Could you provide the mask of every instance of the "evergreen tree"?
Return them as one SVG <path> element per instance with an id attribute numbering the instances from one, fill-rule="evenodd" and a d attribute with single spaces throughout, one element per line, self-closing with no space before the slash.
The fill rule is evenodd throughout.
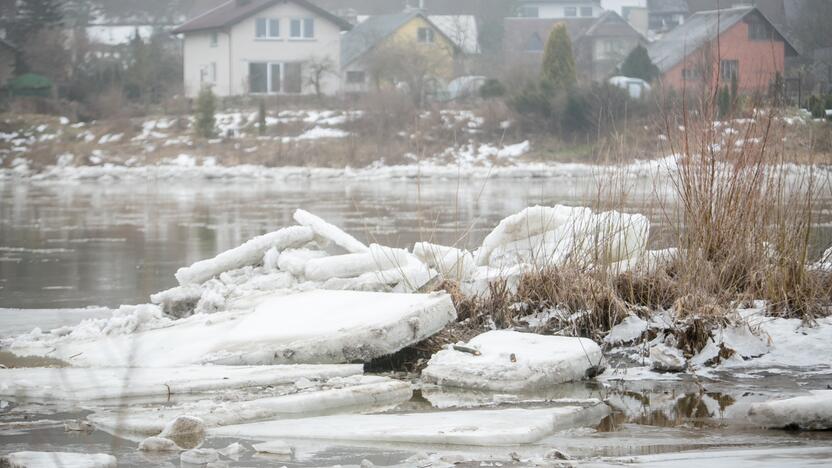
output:
<path id="1" fill-rule="evenodd" d="M 215 134 L 215 118 L 216 102 L 214 94 L 209 86 L 204 86 L 200 92 L 197 99 L 195 122 L 195 128 L 198 135 L 205 138 L 212 138 Z"/>
<path id="2" fill-rule="evenodd" d="M 63 16 L 60 0 L 20 0 L 18 8 L 18 13 L 9 30 L 9 39 L 18 44 L 23 44 L 30 38 L 36 35 L 46 29 L 51 29 L 60 26 L 63 20 Z"/>
<path id="3" fill-rule="evenodd" d="M 126 70 L 125 85 L 125 90 L 127 97 L 134 100 L 147 99 L 147 91 L 148 87 L 153 81 L 153 65 L 148 48 L 137 29 L 136 28 L 134 35 L 129 44 L 129 62 Z"/>
<path id="4" fill-rule="evenodd" d="M 258 132 L 262 137 L 266 132 L 266 107 L 264 99 L 260 99 L 258 105 Z"/>
<path id="5" fill-rule="evenodd" d="M 542 69 L 542 80 L 549 83 L 552 87 L 558 90 L 564 90 L 572 88 L 577 82 L 574 58 L 571 41 L 568 35 L 566 28 L 563 24 L 559 24 L 550 34 L 545 47 Z"/>
<path id="6" fill-rule="evenodd" d="M 652 81 L 658 77 L 660 73 L 658 67 L 654 64 L 650 58 L 646 48 L 639 44 L 635 49 L 632 50 L 625 60 L 620 69 L 621 74 L 628 77 L 639 78 L 648 82 Z"/>

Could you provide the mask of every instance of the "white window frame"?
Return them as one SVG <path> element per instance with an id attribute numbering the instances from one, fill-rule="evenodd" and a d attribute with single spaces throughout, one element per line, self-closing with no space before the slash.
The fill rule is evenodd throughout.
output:
<path id="1" fill-rule="evenodd" d="M 435 32 L 432 28 L 428 27 L 419 27 L 417 30 L 417 42 L 425 44 L 431 44 L 435 42 Z M 424 32 L 424 39 L 422 33 Z"/>
<path id="2" fill-rule="evenodd" d="M 288 36 L 290 40 L 300 41 L 305 40 L 309 41 L 311 40 L 315 40 L 315 17 L 295 17 L 290 19 L 289 24 L 289 34 Z M 296 22 L 299 26 L 298 30 L 300 35 L 295 35 L 293 26 Z M 311 32 L 307 30 L 307 24 L 311 24 Z"/>
<path id="3" fill-rule="evenodd" d="M 218 41 L 219 33 L 220 32 L 214 31 L 210 33 L 209 43 L 210 47 L 214 48 L 219 46 L 218 45 Z"/>
<path id="4" fill-rule="evenodd" d="M 280 18 L 274 17 L 257 17 L 255 20 L 255 40 L 262 41 L 277 40 L 281 40 L 280 31 L 281 27 L 280 22 Z M 261 21 L 265 21 L 265 36 L 258 35 L 258 25 Z M 276 28 L 276 32 L 272 30 Z"/>
<path id="5" fill-rule="evenodd" d="M 287 62 L 277 61 L 246 61 L 246 67 L 249 71 L 251 64 L 266 64 L 266 87 L 267 91 L 265 93 L 259 92 L 253 92 L 249 89 L 249 94 L 258 96 L 267 95 L 298 95 L 303 94 L 303 76 L 301 73 L 301 91 L 296 93 L 285 92 L 286 84 L 286 66 L 291 63 L 300 63 L 302 68 L 304 62 L 295 62 L 291 61 Z M 280 80 L 280 89 L 276 91 L 271 88 L 273 81 L 273 69 L 275 65 L 279 68 Z M 250 76 L 248 76 L 247 79 L 250 85 Z"/>
<path id="6" fill-rule="evenodd" d="M 570 18 L 577 17 L 578 17 L 578 7 L 572 6 L 566 6 L 568 7 L 564 7 L 564 17 Z"/>
<path id="7" fill-rule="evenodd" d="M 281 89 L 276 92 L 270 89 L 272 85 L 272 70 L 274 65 L 278 65 L 280 72 L 280 84 L 283 88 L 284 62 L 260 61 L 250 61 L 245 63 L 250 74 L 250 68 L 251 64 L 266 64 L 266 92 L 254 92 L 249 89 L 249 94 L 254 95 L 272 95 L 281 94 Z M 250 87 L 251 77 L 250 75 L 247 78 Z"/>

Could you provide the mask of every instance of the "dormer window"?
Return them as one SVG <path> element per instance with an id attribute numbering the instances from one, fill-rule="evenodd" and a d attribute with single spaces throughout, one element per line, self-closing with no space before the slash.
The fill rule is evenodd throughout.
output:
<path id="1" fill-rule="evenodd" d="M 567 17 L 576 17 L 577 15 L 577 7 L 564 7 L 564 16 Z"/>
<path id="2" fill-rule="evenodd" d="M 423 43 L 434 43 L 434 33 L 433 29 L 425 27 L 418 28 L 418 42 Z"/>
<path id="3" fill-rule="evenodd" d="M 581 7 L 580 9 L 580 13 L 582 17 L 592 17 L 593 15 L 593 7 L 589 6 L 590 7 Z"/>
<path id="4" fill-rule="evenodd" d="M 278 39 L 280 36 L 280 22 L 278 18 L 264 18 L 256 18 L 256 38 L 261 40 Z"/>

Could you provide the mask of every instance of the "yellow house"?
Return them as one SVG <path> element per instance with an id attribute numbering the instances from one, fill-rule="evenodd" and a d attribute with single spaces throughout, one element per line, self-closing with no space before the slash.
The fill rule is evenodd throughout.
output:
<path id="1" fill-rule="evenodd" d="M 358 24 L 350 31 L 343 35 L 341 43 L 341 58 L 343 91 L 350 93 L 366 92 L 371 87 L 380 88 L 405 85 L 412 95 L 418 99 L 435 89 L 443 87 L 454 77 L 456 60 L 460 50 L 456 44 L 421 12 L 415 11 L 396 14 L 373 16 Z"/>

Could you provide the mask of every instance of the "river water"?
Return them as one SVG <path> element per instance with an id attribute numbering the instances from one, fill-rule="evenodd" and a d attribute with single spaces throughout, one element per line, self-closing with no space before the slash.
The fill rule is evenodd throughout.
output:
<path id="1" fill-rule="evenodd" d="M 530 205 L 568 204 L 618 208 L 647 215 L 652 223 L 651 244 L 664 248 L 674 236 L 667 219 L 675 210 L 667 189 L 643 180 L 631 186 L 625 199 L 604 197 L 605 189 L 591 179 L 471 181 L 305 181 L 289 182 L 213 181 L 81 182 L 29 182 L 0 179 L 0 312 L 18 317 L 27 312 L 12 309 L 80 308 L 92 305 L 109 307 L 148 301 L 149 294 L 174 286 L 176 269 L 233 247 L 254 236 L 291 224 L 295 208 L 307 209 L 365 241 L 406 248 L 421 240 L 474 248 L 499 220 Z M 554 446 L 584 461 L 605 464 L 595 457 L 618 457 L 691 451 L 702 455 L 714 449 L 776 449 L 782 458 L 766 458 L 792 464 L 818 467 L 832 462 L 832 451 L 814 449 L 831 446 L 832 435 L 757 430 L 738 423 L 736 417 L 747 402 L 827 387 L 830 373 L 803 374 L 788 371 L 784 373 L 759 373 L 751 380 L 739 380 L 727 374 L 697 381 L 641 382 L 612 382 L 607 385 L 580 385 L 568 394 L 579 399 L 590 396 L 623 400 L 632 411 L 618 411 L 593 431 L 560 434 L 529 448 L 498 448 L 465 454 L 474 460 L 500 459 L 505 467 L 512 465 L 508 452 L 516 451 L 522 456 Z M 11 432 L 4 423 L 38 420 L 58 421 L 83 417 L 84 410 L 0 402 L 0 454 L 20 450 L 58 450 L 115 453 L 123 466 L 178 463 L 175 457 L 148 460 L 135 451 L 135 443 L 98 433 L 65 433 L 61 423 Z M 317 447 L 288 466 L 324 466 L 359 463 L 366 458 L 378 464 L 399 463 L 410 455 L 435 449 L 406 447 L 364 448 L 329 446 Z M 821 250 L 831 240 L 829 198 L 815 208 L 819 227 L 815 251 Z M 276 462 L 248 453 L 235 466 L 268 466 Z M 763 461 L 759 452 L 751 451 L 732 460 L 742 464 Z M 410 405 L 431 407 L 419 394 Z M 685 466 L 684 461 L 657 461 L 670 466 Z M 221 447 L 231 441 L 211 441 L 211 446 Z M 57 322 L 52 312 L 49 324 Z"/>

